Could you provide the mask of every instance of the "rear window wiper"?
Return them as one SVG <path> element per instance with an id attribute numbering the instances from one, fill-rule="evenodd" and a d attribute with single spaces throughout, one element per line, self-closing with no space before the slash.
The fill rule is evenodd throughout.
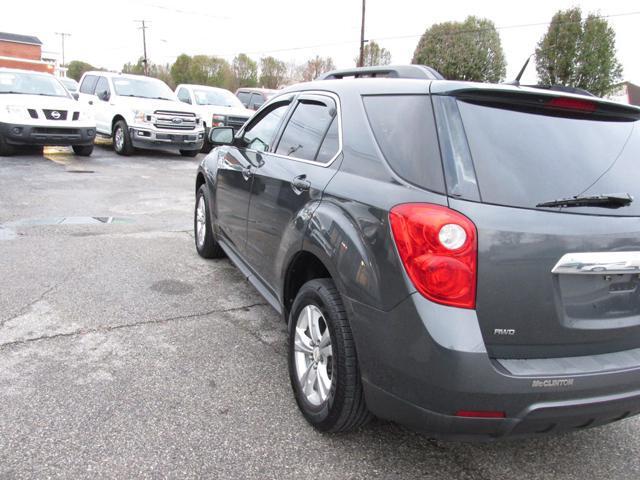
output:
<path id="1" fill-rule="evenodd" d="M 624 193 L 619 193 L 615 194 L 606 194 L 591 196 L 576 196 L 540 203 L 535 206 L 537 207 L 590 207 L 617 208 L 629 205 L 633 202 L 633 198 L 631 195 Z"/>

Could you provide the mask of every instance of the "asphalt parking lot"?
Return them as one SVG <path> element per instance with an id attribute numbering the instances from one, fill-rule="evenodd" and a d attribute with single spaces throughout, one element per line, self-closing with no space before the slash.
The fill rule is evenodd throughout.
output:
<path id="1" fill-rule="evenodd" d="M 75 157 L 64 149 L 46 150 L 45 157 L 32 154 L 0 159 L 0 478 L 180 478 L 447 479 L 543 479 L 640 478 L 640 420 L 634 418 L 613 425 L 568 435 L 488 444 L 451 443 L 435 441 L 386 422 L 376 421 L 359 432 L 337 436 L 323 435 L 312 430 L 298 413 L 287 382 L 285 329 L 278 316 L 227 260 L 206 261 L 197 256 L 193 245 L 192 218 L 194 174 L 199 161 L 163 151 L 127 158 L 116 156 L 109 146 L 98 146 L 90 158 Z"/>

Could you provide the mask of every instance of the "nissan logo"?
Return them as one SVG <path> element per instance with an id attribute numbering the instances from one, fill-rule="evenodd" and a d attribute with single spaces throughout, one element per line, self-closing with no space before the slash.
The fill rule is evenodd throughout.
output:
<path id="1" fill-rule="evenodd" d="M 172 121 L 172 123 L 176 124 L 180 124 L 182 123 L 182 119 L 180 118 L 173 118 Z"/>
<path id="2" fill-rule="evenodd" d="M 51 117 L 56 120 L 58 120 L 61 116 L 60 112 L 56 111 L 52 111 L 51 113 Z"/>

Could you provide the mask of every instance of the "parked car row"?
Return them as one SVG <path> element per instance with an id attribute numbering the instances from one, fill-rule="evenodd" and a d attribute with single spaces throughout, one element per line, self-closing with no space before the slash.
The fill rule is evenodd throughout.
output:
<path id="1" fill-rule="evenodd" d="M 226 89 L 197 85 L 180 84 L 174 92 L 161 80 L 144 76 L 98 71 L 85 72 L 79 83 L 72 79 L 54 77 L 48 74 L 12 69 L 0 69 L 0 155 L 9 155 L 22 146 L 71 145 L 78 155 L 90 155 L 96 135 L 113 139 L 114 151 L 121 155 L 131 155 L 138 149 L 176 149 L 184 156 L 195 156 L 201 151 L 208 152 L 211 148 L 207 132 L 213 127 L 228 126 L 238 131 L 253 114 L 275 91 L 264 89 L 239 89 L 236 95 Z M 243 104 L 242 97 L 248 102 Z"/>

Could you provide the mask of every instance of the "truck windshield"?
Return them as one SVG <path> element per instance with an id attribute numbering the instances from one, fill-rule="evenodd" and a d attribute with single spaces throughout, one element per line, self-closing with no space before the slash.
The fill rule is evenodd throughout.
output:
<path id="1" fill-rule="evenodd" d="M 172 101 L 176 100 L 174 93 L 170 90 L 168 86 L 161 81 L 152 79 L 136 78 L 114 78 L 113 83 L 116 94 L 122 96 L 128 96 L 145 98 L 171 100 Z"/>
<path id="2" fill-rule="evenodd" d="M 230 92 L 225 90 L 203 89 L 195 89 L 194 94 L 197 105 L 203 105 L 224 106 L 229 107 L 244 108 L 244 107 L 238 98 Z"/>
<path id="3" fill-rule="evenodd" d="M 469 182 L 475 183 L 480 198 L 468 198 L 486 203 L 524 208 L 543 208 L 555 210 L 566 208 L 566 205 L 550 206 L 539 205 L 558 199 L 570 199 L 574 197 L 594 197 L 623 194 L 639 200 L 612 210 L 603 202 L 580 206 L 565 210 L 574 213 L 625 216 L 640 216 L 640 184 L 637 180 L 640 176 L 640 120 L 628 118 L 604 118 L 574 115 L 555 112 L 544 113 L 475 103 L 454 98 L 434 96 L 434 103 L 443 153 L 448 191 L 465 199 Z"/>
<path id="4" fill-rule="evenodd" d="M 20 72 L 0 72 L 0 94 L 4 93 L 37 95 L 63 97 L 68 97 L 68 93 L 58 80 L 52 76 L 47 74 Z"/>

